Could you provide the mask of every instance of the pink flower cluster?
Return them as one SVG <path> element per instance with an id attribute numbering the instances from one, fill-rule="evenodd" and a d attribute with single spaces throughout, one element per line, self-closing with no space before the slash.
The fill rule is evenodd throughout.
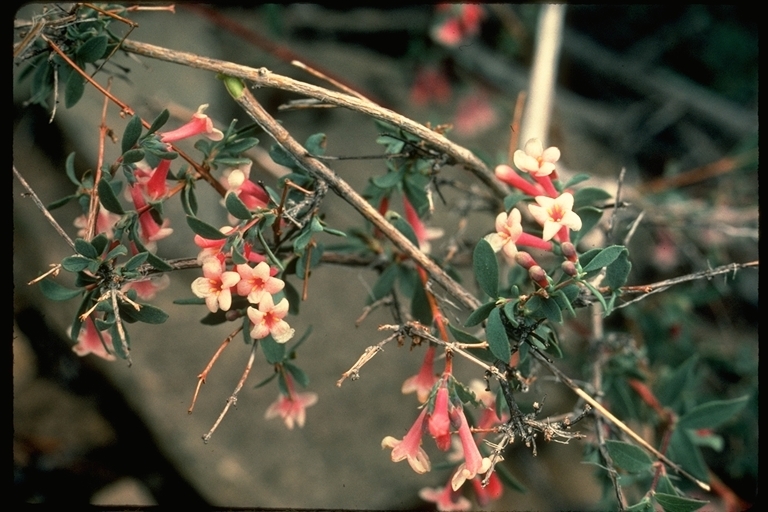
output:
<path id="1" fill-rule="evenodd" d="M 518 253 L 517 244 L 549 251 L 552 250 L 552 240 L 562 244 L 570 242 L 570 230 L 579 231 L 582 225 L 580 217 L 573 211 L 574 197 L 570 192 L 558 193 L 552 180 L 557 178 L 555 163 L 560 159 L 560 150 L 555 147 L 544 149 L 540 139 L 531 139 L 525 145 L 524 150 L 517 150 L 513 156 L 514 165 L 524 174 L 529 173 L 533 181 L 527 180 L 511 167 L 503 164 L 496 167 L 495 174 L 497 178 L 534 198 L 537 203 L 528 205 L 528 211 L 542 227 L 542 236 L 539 237 L 523 232 L 520 210 L 513 208 L 509 213 L 503 212 L 496 217 L 495 232 L 485 237 L 496 252 L 501 251 L 509 263 L 527 261 L 530 256 L 524 253 L 525 259 L 516 258 Z M 535 261 L 525 268 L 536 265 Z M 537 282 L 547 282 L 538 278 Z"/>
<path id="2" fill-rule="evenodd" d="M 431 467 L 430 459 L 422 446 L 422 436 L 426 431 L 435 441 L 437 448 L 443 451 L 449 450 L 452 444 L 453 434 L 457 432 L 463 461 L 458 467 L 444 489 L 422 489 L 420 495 L 423 499 L 437 503 L 439 510 L 469 510 L 469 500 L 459 495 L 458 491 L 467 480 L 473 481 L 480 505 L 485 505 L 489 500 L 498 498 L 501 493 L 501 485 L 497 478 L 492 474 L 488 488 L 483 488 L 475 477 L 487 473 L 491 466 L 491 460 L 481 455 L 465 415 L 461 401 L 454 391 L 455 383 L 449 369 L 434 382 L 429 394 L 429 398 L 423 406 L 421 412 L 413 425 L 401 440 L 388 435 L 382 441 L 382 448 L 392 448 L 391 459 L 395 462 L 407 460 L 414 471 L 421 474 L 430 471 Z M 433 353 L 428 352 L 417 380 L 426 382 L 434 377 L 431 373 Z M 489 428 L 500 421 L 496 416 L 484 413 L 481 428 Z M 423 389 L 426 384 L 422 384 L 418 389 Z"/>
<path id="3" fill-rule="evenodd" d="M 485 12 L 482 6 L 478 4 L 440 4 L 436 6 L 436 11 L 441 19 L 440 23 L 435 26 L 431 32 L 432 37 L 438 42 L 446 46 L 455 47 L 459 45 L 467 39 L 476 35 L 480 30 L 480 23 L 485 16 Z"/>

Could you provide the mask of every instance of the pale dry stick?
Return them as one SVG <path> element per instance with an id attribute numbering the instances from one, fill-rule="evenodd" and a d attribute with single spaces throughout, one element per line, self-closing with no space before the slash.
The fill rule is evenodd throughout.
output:
<path id="1" fill-rule="evenodd" d="M 21 175 L 14 165 L 13 168 L 13 172 L 32 199 L 34 203 L 57 232 L 68 244 L 73 249 L 75 248 L 74 243 L 48 210 L 31 187 Z"/>
<path id="2" fill-rule="evenodd" d="M 242 331 L 243 326 L 240 326 L 227 337 L 222 343 L 203 371 L 198 376 L 198 383 L 196 387 L 190 407 L 188 410 L 188 414 L 192 413 L 200 390 L 205 381 L 208 374 L 223 351 L 237 334 Z"/>
<path id="3" fill-rule="evenodd" d="M 89 241 L 93 239 L 96 233 L 96 227 L 100 203 L 98 193 L 98 185 L 102 175 L 102 167 L 104 158 L 105 140 L 108 129 L 106 122 L 107 108 L 110 100 L 105 95 L 103 103 L 101 121 L 99 128 L 98 150 L 97 163 L 93 181 L 93 185 L 90 192 L 89 207 L 89 211 L 86 224 L 87 228 L 85 240 Z M 109 77 L 106 90 L 111 90 L 112 77 Z"/>
<path id="4" fill-rule="evenodd" d="M 533 355 L 552 373 L 575 393 L 618 428 L 658 459 L 705 490 L 710 492 L 710 486 L 704 482 L 699 480 L 657 450 L 593 398 L 576 384 L 566 375 L 537 351 L 532 351 Z"/>
<path id="5" fill-rule="evenodd" d="M 470 151 L 452 142 L 440 134 L 413 120 L 370 102 L 352 96 L 309 84 L 273 73 L 264 67 L 257 69 L 220 60 L 204 57 L 191 53 L 172 50 L 158 46 L 126 39 L 121 46 L 123 50 L 139 55 L 224 74 L 253 82 L 258 87 L 270 87 L 292 92 L 356 111 L 399 127 L 421 138 L 435 149 L 448 155 L 472 173 L 494 192 L 497 199 L 503 199 L 510 191 L 507 185 L 496 179 L 492 171 Z"/>
<path id="6" fill-rule="evenodd" d="M 622 294 L 627 293 L 641 293 L 642 295 L 622 304 L 614 307 L 614 309 L 620 309 L 640 300 L 647 298 L 649 295 L 663 291 L 672 286 L 681 283 L 704 278 L 709 279 L 714 276 L 739 270 L 745 268 L 759 267 L 759 260 L 745 263 L 733 263 L 702 271 L 670 279 L 647 285 L 627 286 L 621 288 Z"/>
<path id="7" fill-rule="evenodd" d="M 353 380 L 359 380 L 359 370 L 378 353 L 383 351 L 383 346 L 394 339 L 398 338 L 398 333 L 395 333 L 376 344 L 366 348 L 363 353 L 350 369 L 342 373 L 342 377 L 336 382 L 336 387 L 341 387 L 343 381 L 350 377 Z"/>
<path id="8" fill-rule="evenodd" d="M 350 204 L 376 227 L 402 251 L 428 272 L 431 278 L 441 285 L 466 307 L 473 310 L 478 308 L 481 304 L 477 299 L 453 279 L 432 260 L 415 246 L 358 193 L 335 173 L 320 161 L 308 155 L 306 149 L 295 140 L 283 126 L 270 116 L 247 89 L 243 88 L 240 95 L 234 98 L 254 120 L 310 174 L 317 179 L 327 182 L 334 192 Z"/>
<path id="9" fill-rule="evenodd" d="M 214 432 L 226 414 L 229 408 L 237 402 L 237 396 L 249 374 L 253 363 L 258 345 L 257 340 L 254 340 L 248 361 L 243 374 L 233 393 L 227 400 L 223 410 L 210 430 L 206 434 L 202 436 L 204 443 L 208 443 Z"/>
<path id="10" fill-rule="evenodd" d="M 358 92 L 321 72 L 297 60 L 292 60 L 291 64 L 317 77 L 330 83 L 339 89 L 348 94 L 375 105 L 375 103 Z"/>
<path id="11" fill-rule="evenodd" d="M 126 336 L 120 315 L 117 299 L 118 290 L 110 290 L 111 295 L 113 312 L 115 317 L 115 322 L 121 345 L 129 367 L 132 366 L 132 362 Z M 133 306 L 137 306 L 135 302 Z"/>

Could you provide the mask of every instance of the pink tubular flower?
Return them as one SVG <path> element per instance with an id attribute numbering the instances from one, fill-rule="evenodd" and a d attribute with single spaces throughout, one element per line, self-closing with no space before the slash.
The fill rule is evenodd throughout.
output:
<path id="1" fill-rule="evenodd" d="M 438 511 L 444 512 L 461 511 L 467 511 L 472 509 L 472 505 L 469 500 L 451 488 L 450 482 L 443 488 L 422 488 L 419 492 L 419 496 L 424 500 L 430 502 L 435 503 Z"/>
<path id="2" fill-rule="evenodd" d="M 544 194 L 545 192 L 542 186 L 537 183 L 535 184 L 528 181 L 518 174 L 514 169 L 507 165 L 502 164 L 495 167 L 495 176 L 500 180 L 512 186 L 533 197 Z"/>
<path id="3" fill-rule="evenodd" d="M 285 343 L 293 337 L 295 331 L 283 318 L 287 315 L 289 306 L 288 300 L 284 298 L 275 306 L 271 294 L 264 294 L 258 305 L 258 309 L 251 307 L 247 307 L 247 313 L 254 326 L 250 333 L 251 337 L 255 339 L 261 339 L 271 334 L 275 341 L 279 343 Z"/>
<path id="4" fill-rule="evenodd" d="M 441 381 L 435 398 L 433 411 L 428 420 L 428 428 L 430 433 L 434 438 L 438 448 L 443 451 L 447 451 L 451 445 L 451 434 L 449 414 L 449 407 L 451 407 L 449 400 L 449 392 L 446 383 L 445 376 Z"/>
<path id="5" fill-rule="evenodd" d="M 490 459 L 482 457 L 475 442 L 462 408 L 457 406 L 450 412 L 453 424 L 459 424 L 459 435 L 462 445 L 465 461 L 457 470 L 452 479 L 451 483 L 453 490 L 458 490 L 465 481 L 473 478 L 477 475 L 487 472 L 490 468 Z"/>
<path id="6" fill-rule="evenodd" d="M 503 486 L 497 474 L 494 471 L 489 478 L 487 486 L 483 488 L 481 481 L 478 479 L 473 479 L 471 480 L 476 496 L 478 504 L 482 507 L 484 507 L 491 501 L 499 499 L 503 493 Z"/>
<path id="7" fill-rule="evenodd" d="M 236 269 L 241 278 L 237 285 L 237 293 L 242 296 L 247 296 L 248 301 L 253 304 L 257 304 L 261 302 L 265 294 L 275 294 L 279 292 L 284 288 L 285 284 L 283 280 L 273 277 L 270 267 L 266 262 L 261 262 L 254 267 L 244 264 L 237 265 Z"/>
<path id="8" fill-rule="evenodd" d="M 198 297 L 205 298 L 206 305 L 211 312 L 215 313 L 219 308 L 226 312 L 230 309 L 232 300 L 231 288 L 235 286 L 240 280 L 240 276 L 237 272 L 229 271 L 225 271 L 225 267 L 222 261 L 216 257 L 212 257 L 207 259 L 203 264 L 203 269 L 204 277 L 200 277 L 194 280 L 191 286 L 193 293 Z"/>
<path id="9" fill-rule="evenodd" d="M 270 405 L 265 414 L 265 419 L 270 419 L 279 416 L 283 419 L 287 428 L 292 430 L 295 424 L 301 428 L 304 426 L 306 417 L 306 409 L 316 403 L 318 399 L 318 394 L 309 392 L 301 393 L 293 391 L 293 385 L 290 377 L 287 373 L 283 373 L 289 393 L 287 396 L 281 393 L 277 400 Z"/>
<path id="10" fill-rule="evenodd" d="M 541 140 L 534 138 L 526 142 L 523 150 L 516 150 L 513 156 L 515 166 L 522 171 L 530 173 L 537 177 L 549 176 L 555 169 L 555 163 L 560 159 L 560 150 L 556 147 L 550 147 L 544 150 Z"/>
<path id="11" fill-rule="evenodd" d="M 252 162 L 250 161 L 236 168 L 230 169 L 224 172 L 221 180 L 223 185 L 228 189 L 228 193 L 235 193 L 250 211 L 259 208 L 266 208 L 269 201 L 269 197 L 265 190 L 249 179 Z"/>
<path id="12" fill-rule="evenodd" d="M 167 192 L 166 180 L 171 162 L 170 160 L 161 160 L 156 169 L 152 173 L 150 178 L 146 182 L 146 192 L 150 199 L 157 200 L 165 196 Z"/>
<path id="13" fill-rule="evenodd" d="M 77 344 L 71 348 L 77 355 L 82 357 L 90 353 L 112 362 L 116 357 L 108 351 L 105 345 L 111 345 L 112 341 L 111 334 L 105 331 L 99 333 L 96 329 L 92 320 L 89 318 L 83 324 L 78 335 Z M 103 338 L 104 343 L 100 337 L 100 333 Z"/>
<path id="14" fill-rule="evenodd" d="M 426 351 L 425 357 L 421 367 L 417 374 L 405 380 L 401 390 L 403 394 L 408 394 L 413 392 L 417 392 L 417 397 L 420 403 L 426 402 L 433 386 L 438 379 L 434 372 L 433 367 L 435 351 L 435 346 L 429 346 Z"/>
<path id="15" fill-rule="evenodd" d="M 413 229 L 419 243 L 419 247 L 421 251 L 428 254 L 430 252 L 431 248 L 430 240 L 440 238 L 443 234 L 443 230 L 438 228 L 430 228 L 425 226 L 419 217 L 418 214 L 406 197 L 404 195 L 403 201 L 405 217 L 407 221 Z"/>
<path id="16" fill-rule="evenodd" d="M 430 471 L 431 467 L 429 459 L 425 451 L 421 448 L 422 436 L 427 410 L 425 407 L 411 428 L 401 441 L 389 435 L 382 440 L 382 448 L 392 448 L 391 458 L 393 462 L 398 462 L 406 458 L 410 465 L 415 472 L 422 474 Z"/>
<path id="17" fill-rule="evenodd" d="M 213 122 L 204 112 L 207 108 L 209 104 L 202 104 L 189 122 L 175 130 L 163 133 L 161 137 L 161 142 L 170 143 L 198 135 L 203 135 L 211 140 L 218 141 L 223 139 L 223 132 L 213 127 Z"/>
<path id="18" fill-rule="evenodd" d="M 197 255 L 197 262 L 201 264 L 210 257 L 214 257 L 219 255 L 227 240 L 225 238 L 213 240 L 204 238 L 201 236 L 196 234 L 193 239 L 195 244 L 203 250 Z M 219 231 L 224 234 L 230 234 L 235 228 L 228 226 L 224 226 L 219 229 Z"/>
<path id="19" fill-rule="evenodd" d="M 148 242 L 153 242 L 164 238 L 173 233 L 173 229 L 168 227 L 170 223 L 169 219 L 164 219 L 162 225 L 158 224 L 152 216 L 149 210 L 146 210 L 139 215 L 139 222 L 141 230 L 141 236 L 143 241 Z M 143 196 L 139 184 L 130 187 L 130 193 L 137 211 L 147 206 L 147 204 Z"/>
<path id="20" fill-rule="evenodd" d="M 570 193 L 566 192 L 556 198 L 552 198 L 544 196 L 538 196 L 535 198 L 538 204 L 528 206 L 530 212 L 539 224 L 543 225 L 543 240 L 551 240 L 562 228 L 567 228 L 576 231 L 581 230 L 582 222 L 579 216 L 572 210 L 574 202 L 574 198 Z M 568 233 L 566 229 L 565 236 L 561 241 L 567 241 Z"/>

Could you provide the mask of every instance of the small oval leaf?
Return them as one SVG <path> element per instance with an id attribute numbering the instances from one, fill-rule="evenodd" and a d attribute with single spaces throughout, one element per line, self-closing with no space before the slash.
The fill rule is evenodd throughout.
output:
<path id="1" fill-rule="evenodd" d="M 211 240 L 219 240 L 226 239 L 227 235 L 219 231 L 219 230 L 197 218 L 187 215 L 186 219 L 189 226 L 195 234 L 197 234 L 206 239 Z"/>
<path id="2" fill-rule="evenodd" d="M 650 470 L 653 462 L 649 456 L 640 448 L 631 444 L 619 441 L 611 440 L 607 440 L 605 444 L 609 454 L 615 464 L 619 467 L 631 473 L 637 473 Z"/>
<path id="3" fill-rule="evenodd" d="M 494 356 L 505 363 L 509 363 L 511 355 L 511 351 L 507 334 L 501 319 L 502 312 L 500 308 L 494 308 L 490 313 L 488 317 L 488 322 L 486 330 L 487 341 L 490 349 Z"/>
<path id="4" fill-rule="evenodd" d="M 498 298 L 498 264 L 495 252 L 488 241 L 481 239 L 477 244 L 473 253 L 473 266 L 476 279 L 480 287 L 490 298 Z"/>

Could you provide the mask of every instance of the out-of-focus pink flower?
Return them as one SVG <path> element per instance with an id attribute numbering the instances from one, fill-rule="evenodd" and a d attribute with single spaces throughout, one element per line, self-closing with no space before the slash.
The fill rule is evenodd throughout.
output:
<path id="1" fill-rule="evenodd" d="M 497 113 L 485 95 L 480 93 L 476 93 L 462 99 L 458 104 L 453 123 L 457 134 L 466 137 L 474 137 L 484 132 L 495 125 L 498 120 Z"/>
<path id="2" fill-rule="evenodd" d="M 518 174 L 514 169 L 509 166 L 504 164 L 500 164 L 495 169 L 495 176 L 502 181 L 520 190 L 533 197 L 540 195 L 544 195 L 545 192 L 542 186 L 537 183 L 535 184 L 528 181 Z"/>
<path id="3" fill-rule="evenodd" d="M 451 488 L 450 481 L 444 488 L 422 488 L 419 492 L 419 496 L 424 500 L 430 502 L 435 503 L 438 511 L 444 512 L 463 511 L 471 510 L 472 506 L 471 502 L 459 493 Z"/>
<path id="4" fill-rule="evenodd" d="M 259 304 L 266 294 L 275 294 L 279 292 L 284 288 L 285 284 L 283 280 L 273 277 L 270 267 L 266 262 L 261 262 L 254 267 L 244 264 L 237 265 L 236 270 L 240 274 L 241 278 L 237 285 L 237 293 L 242 296 L 247 296 L 248 301 L 254 304 Z"/>
<path id="5" fill-rule="evenodd" d="M 120 220 L 121 216 L 108 211 L 100 204 L 96 222 L 95 235 L 104 233 L 110 241 L 114 235 L 114 225 Z M 87 234 L 87 215 L 82 215 L 74 219 L 74 226 L 78 228 L 77 236 L 84 239 Z"/>
<path id="6" fill-rule="evenodd" d="M 426 227 L 419 217 L 416 211 L 406 197 L 403 196 L 404 211 L 406 219 L 413 229 L 419 243 L 419 247 L 421 251 L 427 254 L 431 251 L 431 245 L 429 241 L 442 237 L 444 233 L 443 229 Z"/>
<path id="7" fill-rule="evenodd" d="M 265 414 L 265 419 L 271 419 L 278 416 L 282 418 L 288 429 L 293 429 L 295 423 L 300 428 L 304 426 L 306 417 L 306 409 L 316 403 L 318 399 L 318 394 L 310 392 L 294 392 L 293 385 L 290 377 L 287 373 L 283 373 L 289 393 L 287 396 L 281 393 L 277 400 L 270 405 Z"/>
<path id="8" fill-rule="evenodd" d="M 250 307 L 247 308 L 247 313 L 254 326 L 250 333 L 251 337 L 255 339 L 261 339 L 271 334 L 275 341 L 279 343 L 285 343 L 293 337 L 295 331 L 283 318 L 287 315 L 289 307 L 288 299 L 284 298 L 275 306 L 271 294 L 264 294 L 259 303 L 258 308 Z"/>
<path id="9" fill-rule="evenodd" d="M 503 486 L 497 474 L 494 471 L 489 478 L 487 486 L 483 487 L 480 479 L 473 479 L 471 480 L 476 496 L 478 503 L 481 507 L 485 507 L 490 502 L 499 499 L 503 493 Z"/>
<path id="10" fill-rule="evenodd" d="M 449 414 L 449 407 L 451 407 L 449 399 L 449 393 L 445 376 L 441 381 L 435 398 L 433 411 L 428 420 L 428 428 L 430 433 L 434 438 L 438 448 L 443 451 L 447 451 L 451 445 L 451 428 Z"/>
<path id="11" fill-rule="evenodd" d="M 169 236 L 173 233 L 173 229 L 169 227 L 170 223 L 169 219 L 164 219 L 162 225 L 158 224 L 152 216 L 148 209 L 139 215 L 139 222 L 141 230 L 141 236 L 143 241 L 148 242 L 154 242 Z M 139 210 L 148 205 L 143 196 L 139 185 L 130 186 L 130 193 L 136 209 Z"/>
<path id="12" fill-rule="evenodd" d="M 123 288 L 123 292 L 126 292 L 130 289 L 135 290 L 139 299 L 148 301 L 154 299 L 157 293 L 167 288 L 170 284 L 170 278 L 166 273 L 158 276 L 138 281 L 133 281 L 126 284 Z"/>
<path id="13" fill-rule="evenodd" d="M 475 442 L 462 408 L 457 406 L 451 412 L 451 419 L 453 423 L 459 425 L 458 431 L 462 446 L 465 461 L 457 470 L 452 479 L 451 483 L 453 490 L 458 490 L 465 481 L 488 471 L 491 464 L 490 459 L 482 457 Z"/>
<path id="14" fill-rule="evenodd" d="M 438 69 L 430 67 L 426 67 L 418 70 L 413 84 L 410 91 L 410 99 L 411 103 L 418 107 L 424 107 L 433 102 L 439 104 L 445 104 L 450 100 L 451 94 L 451 88 L 448 79 L 444 73 Z"/>
<path id="15" fill-rule="evenodd" d="M 106 349 L 105 344 L 111 346 L 112 341 L 110 332 L 103 331 L 99 333 L 96 329 L 92 320 L 89 317 L 83 324 L 77 338 L 77 344 L 71 348 L 78 356 L 84 356 L 88 354 L 93 354 L 110 361 L 114 360 L 117 358 Z M 100 334 L 104 342 L 100 339 Z"/>
<path id="16" fill-rule="evenodd" d="M 223 139 L 223 132 L 215 128 L 212 121 L 204 112 L 207 108 L 209 104 L 202 104 L 189 122 L 182 126 L 172 131 L 166 132 L 161 135 L 161 141 L 167 143 L 172 143 L 187 138 L 199 135 L 203 135 L 211 140 L 218 141 Z"/>
<path id="17" fill-rule="evenodd" d="M 574 198 L 572 194 L 566 192 L 555 198 L 544 196 L 536 196 L 537 205 L 528 205 L 529 210 L 538 223 L 543 226 L 543 233 L 542 238 L 545 240 L 550 240 L 563 228 L 571 229 L 577 231 L 581 229 L 582 222 L 579 216 L 572 210 L 574 202 Z M 561 241 L 567 241 L 566 237 Z M 566 230 L 565 234 L 567 237 L 568 233 Z"/>
<path id="18" fill-rule="evenodd" d="M 239 273 L 232 271 L 225 271 L 225 267 L 222 261 L 216 257 L 212 257 L 207 259 L 203 264 L 203 269 L 204 277 L 200 277 L 194 280 L 191 286 L 193 293 L 197 296 L 205 299 L 206 305 L 211 312 L 215 313 L 219 308 L 226 312 L 231 308 L 232 296 L 231 288 L 235 286 L 241 279 Z"/>
<path id="19" fill-rule="evenodd" d="M 444 11 L 448 10 L 452 13 L 438 25 L 433 28 L 431 32 L 433 39 L 442 44 L 453 47 L 457 46 L 466 39 L 475 35 L 479 32 L 481 22 L 485 15 L 483 8 L 477 4 L 441 4 L 435 8 L 439 11 Z"/>
<path id="20" fill-rule="evenodd" d="M 539 177 L 548 176 L 555 170 L 555 163 L 560 159 L 560 150 L 556 147 L 550 147 L 545 150 L 540 139 L 534 138 L 527 141 L 523 150 L 516 150 L 513 156 L 513 160 L 516 167 L 522 171 L 530 173 L 535 176 Z"/>
<path id="21" fill-rule="evenodd" d="M 475 394 L 476 398 L 483 403 L 484 408 L 480 418 L 477 423 L 478 429 L 488 429 L 505 421 L 507 415 L 504 414 L 505 418 L 499 418 L 496 413 L 496 397 L 492 392 L 488 391 L 483 383 L 477 379 L 473 379 L 469 384 L 470 390 Z"/>
<path id="22" fill-rule="evenodd" d="M 421 446 L 425 417 L 428 409 L 424 408 L 411 428 L 401 441 L 391 436 L 385 437 L 381 442 L 382 448 L 392 448 L 391 458 L 393 462 L 398 462 L 406 458 L 410 465 L 415 472 L 422 474 L 430 471 L 431 467 L 429 459 L 426 453 Z"/>
<path id="23" fill-rule="evenodd" d="M 401 390 L 403 394 L 407 394 L 415 392 L 420 403 L 426 402 L 433 386 L 439 377 L 434 373 L 433 365 L 435 352 L 435 346 L 428 346 L 425 355 L 423 362 L 418 373 L 404 381 Z"/>

